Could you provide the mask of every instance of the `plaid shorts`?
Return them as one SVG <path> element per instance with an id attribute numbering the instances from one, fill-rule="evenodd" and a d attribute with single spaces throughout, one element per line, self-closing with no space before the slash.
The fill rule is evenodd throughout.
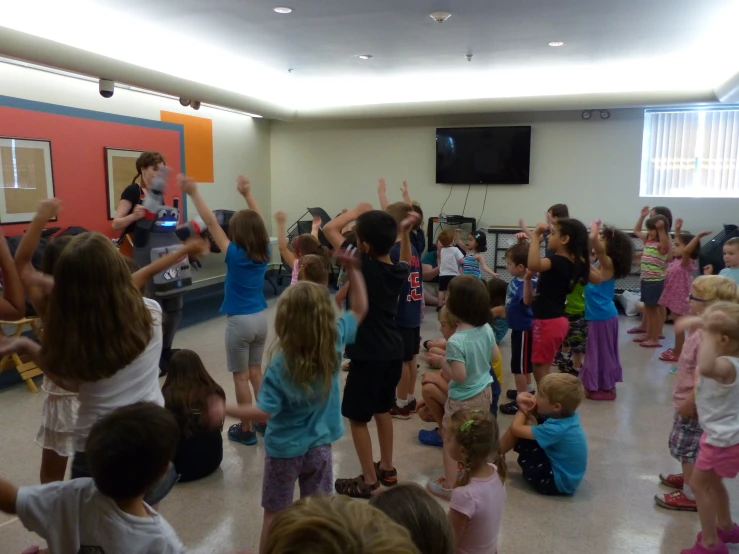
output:
<path id="1" fill-rule="evenodd" d="M 703 431 L 697 418 L 684 418 L 676 412 L 672 429 L 669 439 L 669 446 L 671 455 L 680 462 L 695 463 L 697 459 L 699 450 L 699 442 Z"/>
<path id="2" fill-rule="evenodd" d="M 587 336 L 587 323 L 584 317 L 584 314 L 567 315 L 569 323 L 569 330 L 563 344 L 565 346 L 569 346 L 571 353 L 585 353 L 585 347 Z"/>

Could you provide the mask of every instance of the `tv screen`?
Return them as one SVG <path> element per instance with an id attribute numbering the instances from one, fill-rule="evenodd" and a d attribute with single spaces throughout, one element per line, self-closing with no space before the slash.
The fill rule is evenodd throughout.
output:
<path id="1" fill-rule="evenodd" d="M 531 126 L 500 127 L 438 128 L 436 139 L 436 182 L 442 184 L 529 184 Z"/>

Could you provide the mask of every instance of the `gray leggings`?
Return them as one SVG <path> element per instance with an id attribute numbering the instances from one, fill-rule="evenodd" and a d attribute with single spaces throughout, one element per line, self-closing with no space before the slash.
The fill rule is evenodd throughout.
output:
<path id="1" fill-rule="evenodd" d="M 228 370 L 234 373 L 245 371 L 250 366 L 261 365 L 268 332 L 266 310 L 258 313 L 245 315 L 228 315 L 226 325 L 226 346 Z"/>

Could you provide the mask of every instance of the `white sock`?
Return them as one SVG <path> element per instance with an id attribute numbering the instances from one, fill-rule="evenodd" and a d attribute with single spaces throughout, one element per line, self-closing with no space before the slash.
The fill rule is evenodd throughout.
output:
<path id="1" fill-rule="evenodd" d="M 695 497 L 692 490 L 688 484 L 686 482 L 683 487 L 683 492 L 684 496 L 690 500 L 695 501 Z"/>
<path id="2" fill-rule="evenodd" d="M 409 402 L 410 401 L 408 399 L 404 400 L 399 399 L 396 399 L 396 404 L 399 408 L 403 408 L 406 407 Z"/>
<path id="3" fill-rule="evenodd" d="M 407 403 L 409 404 L 413 402 L 415 400 L 414 395 L 408 395 L 407 399 Z"/>
<path id="4" fill-rule="evenodd" d="M 529 393 L 534 393 L 534 386 L 533 384 L 529 384 L 527 388 Z"/>

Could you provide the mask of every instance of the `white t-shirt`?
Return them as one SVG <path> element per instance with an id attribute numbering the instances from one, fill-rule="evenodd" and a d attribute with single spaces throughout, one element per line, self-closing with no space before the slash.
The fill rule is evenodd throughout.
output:
<path id="1" fill-rule="evenodd" d="M 144 297 L 144 302 L 151 313 L 153 321 L 153 331 L 151 340 L 145 349 L 133 362 L 110 377 L 93 382 L 80 383 L 78 417 L 74 431 L 75 451 L 84 452 L 87 438 L 94 423 L 100 418 L 118 408 L 140 402 L 152 402 L 164 407 L 164 400 L 159 385 L 159 364 L 162 347 L 162 312 L 158 302 Z"/>
<path id="2" fill-rule="evenodd" d="M 442 247 L 441 250 L 439 263 L 440 271 L 439 276 L 454 276 L 459 275 L 459 266 L 458 261 L 463 259 L 464 255 L 456 246 Z"/>
<path id="3" fill-rule="evenodd" d="M 112 499 L 98 492 L 91 477 L 19 488 L 16 507 L 18 517 L 28 530 L 36 533 L 46 540 L 50 553 L 91 554 L 171 554 L 184 552 L 184 548 L 171 526 L 156 512 L 147 505 L 150 517 L 138 517 L 123 512 Z"/>
<path id="4" fill-rule="evenodd" d="M 739 444 L 739 358 L 729 357 L 723 357 L 734 365 L 738 375 L 732 384 L 722 384 L 715 380 L 699 375 L 696 388 L 696 404 L 699 420 L 705 434 L 705 440 L 708 445 L 726 448 Z"/>

